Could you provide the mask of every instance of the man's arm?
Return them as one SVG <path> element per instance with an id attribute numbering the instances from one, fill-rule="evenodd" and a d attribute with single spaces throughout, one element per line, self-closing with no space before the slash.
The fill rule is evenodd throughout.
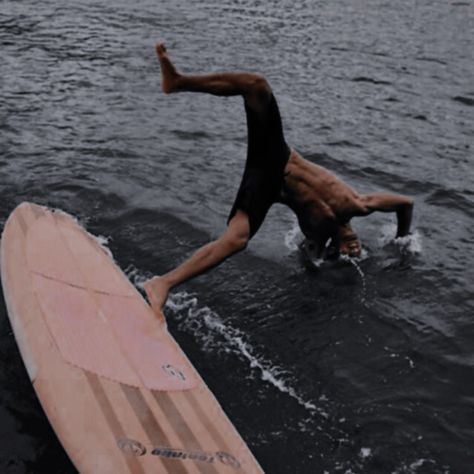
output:
<path id="1" fill-rule="evenodd" d="M 413 199 L 406 196 L 383 193 L 376 193 L 372 194 L 366 195 L 363 198 L 363 202 L 370 212 L 378 211 L 383 212 L 396 212 L 398 225 L 396 237 L 401 237 L 406 236 L 409 232 L 411 224 L 414 204 Z"/>
<path id="2" fill-rule="evenodd" d="M 169 292 L 173 287 L 205 272 L 221 263 L 230 256 L 245 248 L 248 242 L 250 229 L 248 217 L 246 213 L 238 210 L 235 216 L 231 219 L 227 228 L 223 235 L 216 240 L 202 247 L 194 253 L 191 257 L 176 268 L 164 275 L 150 279 L 144 285 L 147 294 L 153 309 L 159 312 L 166 301 Z"/>

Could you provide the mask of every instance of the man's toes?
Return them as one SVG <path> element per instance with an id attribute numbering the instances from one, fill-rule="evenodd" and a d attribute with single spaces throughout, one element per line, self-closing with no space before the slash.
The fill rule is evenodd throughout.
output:
<path id="1" fill-rule="evenodd" d="M 157 54 L 160 55 L 161 55 L 167 52 L 165 45 L 162 43 L 157 43 L 155 47 Z"/>

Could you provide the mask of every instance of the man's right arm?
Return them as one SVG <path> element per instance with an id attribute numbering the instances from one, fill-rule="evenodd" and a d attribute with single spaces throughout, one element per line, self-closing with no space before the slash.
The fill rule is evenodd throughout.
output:
<path id="1" fill-rule="evenodd" d="M 396 237 L 402 237 L 408 235 L 411 226 L 414 204 L 412 200 L 406 197 L 407 201 L 399 205 L 396 211 L 398 227 L 397 225 L 397 233 Z"/>

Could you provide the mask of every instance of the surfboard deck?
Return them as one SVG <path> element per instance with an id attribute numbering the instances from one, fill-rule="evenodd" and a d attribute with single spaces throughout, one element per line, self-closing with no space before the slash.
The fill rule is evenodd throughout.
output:
<path id="1" fill-rule="evenodd" d="M 4 295 L 11 324 L 30 379 L 48 419 L 73 463 L 80 473 L 170 473 L 174 474 L 263 473 L 262 469 L 208 388 L 167 330 L 163 315 L 156 315 L 99 242 L 66 213 L 24 202 L 14 210 L 5 224 L 1 244 L 1 272 Z"/>

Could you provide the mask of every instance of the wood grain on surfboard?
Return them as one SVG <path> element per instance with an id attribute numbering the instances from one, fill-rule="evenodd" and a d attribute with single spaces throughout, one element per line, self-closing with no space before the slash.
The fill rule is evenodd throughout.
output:
<path id="1" fill-rule="evenodd" d="M 23 203 L 10 215 L 2 235 L 1 256 L 2 282 L 10 320 L 28 373 L 46 414 L 70 458 L 81 473 L 168 473 L 172 474 L 211 473 L 259 473 L 263 471 L 208 388 L 167 331 L 163 316 L 157 317 L 100 244 L 68 215 L 29 203 Z"/>

